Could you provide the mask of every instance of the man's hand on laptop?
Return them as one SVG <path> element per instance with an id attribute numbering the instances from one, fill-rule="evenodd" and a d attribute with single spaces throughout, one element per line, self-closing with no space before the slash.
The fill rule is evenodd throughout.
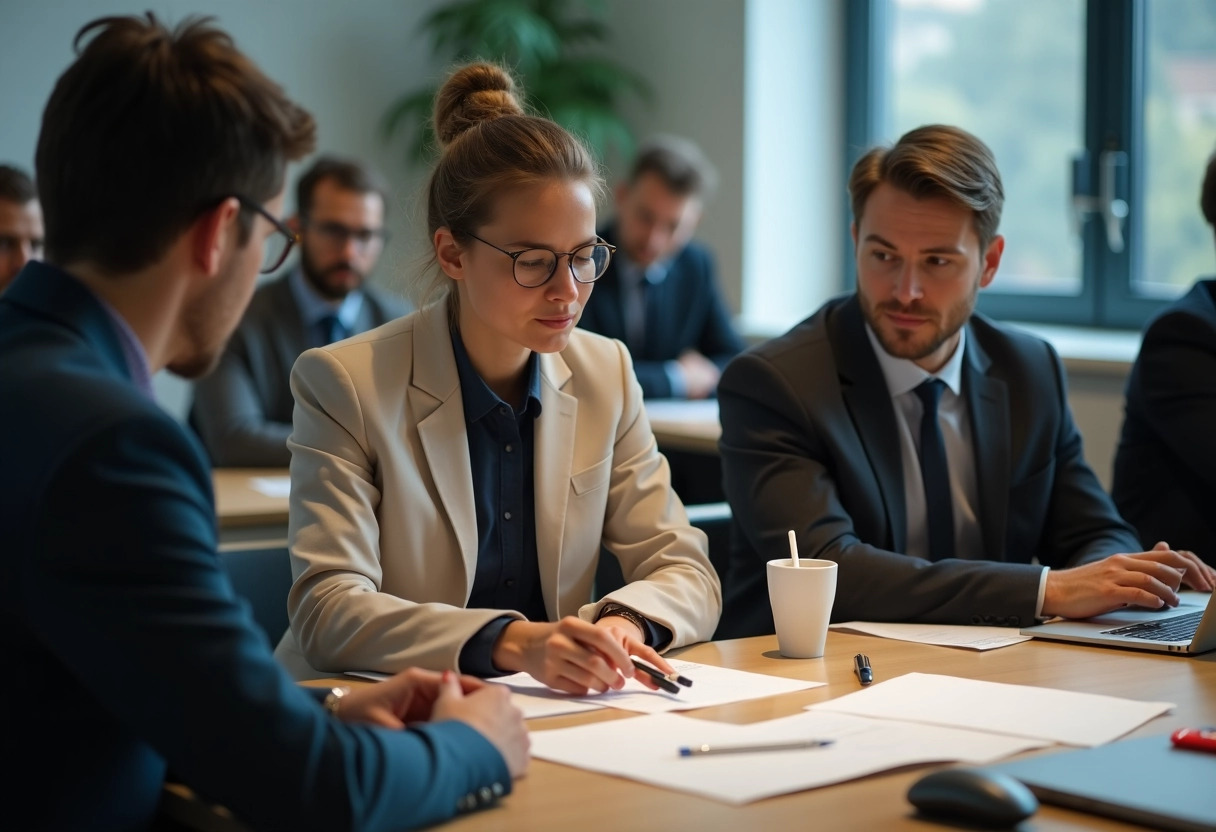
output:
<path id="1" fill-rule="evenodd" d="M 1060 616 L 1068 618 L 1086 618 L 1129 606 L 1158 609 L 1179 604 L 1178 591 L 1183 584 L 1197 590 L 1211 592 L 1216 585 L 1216 570 L 1204 563 L 1192 552 L 1171 550 L 1166 543 L 1160 542 L 1151 551 L 1131 554 L 1116 554 L 1102 560 L 1069 569 L 1049 570 L 1042 611 L 1045 616 Z"/>

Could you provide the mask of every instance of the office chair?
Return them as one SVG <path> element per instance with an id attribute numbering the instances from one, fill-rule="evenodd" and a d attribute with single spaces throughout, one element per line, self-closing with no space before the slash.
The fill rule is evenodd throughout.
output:
<path id="1" fill-rule="evenodd" d="M 254 621 L 266 634 L 271 646 L 275 646 L 288 628 L 287 597 L 293 581 L 288 551 L 285 543 L 277 542 L 257 548 L 244 548 L 219 551 L 220 559 L 237 593 L 251 604 Z"/>

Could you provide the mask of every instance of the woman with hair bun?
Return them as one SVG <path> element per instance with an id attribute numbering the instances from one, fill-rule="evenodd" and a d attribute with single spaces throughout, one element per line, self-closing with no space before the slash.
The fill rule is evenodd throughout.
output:
<path id="1" fill-rule="evenodd" d="M 494 64 L 476 63 L 455 70 L 435 97 L 434 128 L 443 149 L 429 183 L 427 213 L 435 265 L 411 287 L 419 311 L 377 329 L 301 356 L 291 375 L 296 404 L 292 438 L 290 534 L 295 581 L 289 600 L 291 625 L 278 656 L 299 675 L 357 670 L 392 672 L 409 665 L 491 676 L 523 671 L 554 688 L 578 694 L 619 688 L 634 674 L 630 654 L 670 671 L 660 651 L 710 638 L 720 614 L 721 592 L 702 533 L 690 526 L 650 430 L 628 353 L 620 343 L 574 328 L 614 249 L 595 236 L 595 202 L 604 187 L 587 150 L 561 126 L 524 112 L 512 77 Z M 601 598 L 592 598 L 595 567 L 603 549 L 619 559 L 627 584 Z"/>

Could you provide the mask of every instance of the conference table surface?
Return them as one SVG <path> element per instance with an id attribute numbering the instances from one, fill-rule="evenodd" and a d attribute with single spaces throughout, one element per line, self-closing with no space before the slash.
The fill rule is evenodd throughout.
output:
<path id="1" fill-rule="evenodd" d="M 793 660 L 779 656 L 774 636 L 699 644 L 671 654 L 685 660 L 780 676 L 826 682 L 824 687 L 747 702 L 684 712 L 691 717 L 742 724 L 797 714 L 804 706 L 860 690 L 853 668 L 853 656 L 860 652 L 870 656 L 877 682 L 910 672 L 949 674 L 976 679 L 1175 703 L 1175 709 L 1145 724 L 1127 736 L 1167 735 L 1178 728 L 1216 724 L 1216 653 L 1191 657 L 1034 641 L 982 652 L 831 632 L 823 659 Z M 736 806 L 677 791 L 534 759 L 526 776 L 499 806 L 454 820 L 443 828 L 465 832 L 521 830 L 578 830 L 582 832 L 633 830 L 746 830 L 825 829 L 923 830 L 948 827 L 916 817 L 904 794 L 916 779 L 940 766 L 918 766 Z M 1023 830 L 1135 829 L 1141 827 L 1044 804 Z M 625 711 L 604 710 L 531 721 L 533 731 L 636 716 Z M 1025 755 L 1060 751 L 1059 746 Z"/>
<path id="2" fill-rule="evenodd" d="M 266 494 L 255 487 L 260 479 L 274 480 L 288 477 L 288 468 L 215 468 L 213 472 L 213 484 L 216 500 L 216 513 L 220 529 L 230 529 L 278 524 L 286 527 L 288 514 L 288 497 L 284 494 Z"/>

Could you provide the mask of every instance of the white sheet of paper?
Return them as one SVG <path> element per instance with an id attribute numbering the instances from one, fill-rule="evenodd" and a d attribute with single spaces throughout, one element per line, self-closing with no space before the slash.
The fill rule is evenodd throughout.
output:
<path id="1" fill-rule="evenodd" d="M 290 486 L 290 476 L 277 476 L 275 477 L 251 477 L 249 486 L 254 490 L 266 496 L 276 498 L 289 498 Z"/>
<path id="2" fill-rule="evenodd" d="M 870 635 L 890 639 L 944 646 L 959 647 L 981 651 L 1002 647 L 1030 640 L 1030 636 L 1021 635 L 1018 628 L 959 625 L 946 625 L 853 621 L 833 624 L 828 629 Z"/>
<path id="3" fill-rule="evenodd" d="M 1172 703 L 1138 701 L 1108 696 L 931 674 L 909 673 L 832 700 L 807 706 L 813 710 L 958 727 L 1022 737 L 1030 737 L 1079 746 L 1097 746 L 1113 740 L 1174 707 Z"/>
<path id="4" fill-rule="evenodd" d="M 678 694 L 650 690 L 634 679 L 628 680 L 622 690 L 571 698 L 567 701 L 588 703 L 596 707 L 609 707 L 645 713 L 659 713 L 700 708 L 745 701 L 822 686 L 823 682 L 790 679 L 677 660 L 668 660 L 674 670 L 693 681 L 692 687 L 681 687 Z M 487 681 L 509 685 L 517 693 L 533 695 L 552 692 L 542 683 L 523 672 Z"/>
<path id="5" fill-rule="evenodd" d="M 985 764 L 1015 753 L 1048 745 L 1041 741 L 918 724 L 810 711 L 783 718 L 745 725 L 710 722 L 674 714 L 658 714 L 562 729 L 531 731 L 533 757 L 691 793 L 730 804 L 741 804 L 767 797 L 836 783 L 905 765 L 951 761 Z M 749 744 L 811 739 L 834 739 L 834 744 L 820 748 L 680 757 L 679 748 L 704 744 Z"/>

